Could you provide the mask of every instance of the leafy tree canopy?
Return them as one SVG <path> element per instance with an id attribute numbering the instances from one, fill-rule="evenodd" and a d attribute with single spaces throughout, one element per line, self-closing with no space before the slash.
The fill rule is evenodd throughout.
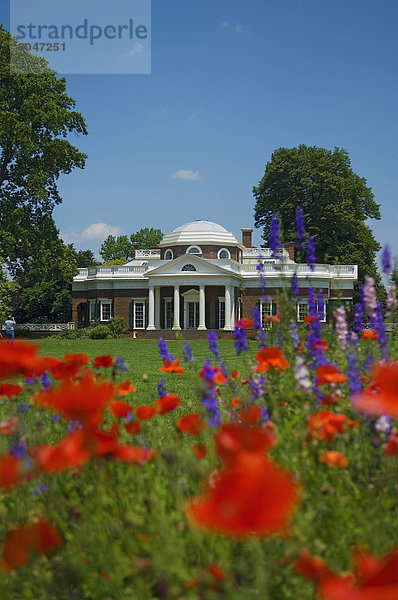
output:
<path id="1" fill-rule="evenodd" d="M 86 268 L 96 266 L 98 262 L 95 257 L 93 252 L 89 249 L 85 250 L 75 250 L 72 244 L 68 245 L 71 249 L 75 251 L 76 260 L 78 268 Z"/>
<path id="2" fill-rule="evenodd" d="M 273 213 L 279 213 L 285 241 L 295 240 L 295 214 L 298 207 L 303 208 L 307 233 L 314 236 L 317 262 L 324 263 L 359 264 L 359 282 L 363 281 L 365 275 L 372 275 L 379 281 L 375 259 L 375 253 L 381 248 L 366 223 L 366 219 L 380 219 L 379 205 L 375 202 L 373 193 L 366 184 L 366 180 L 353 172 L 348 152 L 343 149 L 336 148 L 332 151 L 322 148 L 301 145 L 295 149 L 280 148 L 275 151 L 266 166 L 264 175 L 258 186 L 253 188 L 255 199 L 255 223 L 257 227 L 262 226 L 264 230 L 263 239 L 268 241 L 271 221 Z"/>
<path id="3" fill-rule="evenodd" d="M 76 168 L 84 168 L 86 156 L 68 141 L 69 134 L 88 134 L 83 116 L 74 110 L 75 101 L 65 93 L 66 80 L 56 76 L 43 58 L 32 55 L 22 47 L 17 45 L 17 41 L 0 25 L 0 241 L 2 252 L 11 274 L 21 261 L 29 260 L 37 251 L 42 240 L 43 224 L 52 214 L 54 206 L 62 201 L 57 186 L 58 178 Z M 21 63 L 28 64 L 32 74 L 12 73 L 10 69 L 10 50 Z"/>
<path id="4" fill-rule="evenodd" d="M 145 249 L 157 247 L 163 236 L 161 229 L 149 228 L 143 228 L 131 235 L 130 238 L 126 235 L 122 235 L 117 237 L 111 235 L 107 237 L 101 246 L 100 253 L 105 264 L 112 265 L 121 264 L 134 258 L 135 254 L 135 246 L 141 249 Z"/>

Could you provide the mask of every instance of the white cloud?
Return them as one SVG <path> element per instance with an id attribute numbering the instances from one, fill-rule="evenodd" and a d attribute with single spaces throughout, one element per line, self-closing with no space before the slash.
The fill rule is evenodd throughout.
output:
<path id="1" fill-rule="evenodd" d="M 236 24 L 232 23 L 228 21 L 224 21 L 220 24 L 223 29 L 227 29 L 239 35 L 244 34 L 248 33 L 247 32 L 248 27 L 238 23 Z"/>
<path id="2" fill-rule="evenodd" d="M 238 24 L 234 26 L 234 28 L 235 32 L 239 34 L 245 33 L 246 30 L 245 29 L 241 24 Z"/>
<path id="3" fill-rule="evenodd" d="M 94 223 L 90 225 L 85 229 L 81 232 L 72 232 L 60 234 L 62 238 L 66 244 L 73 243 L 78 243 L 83 242 L 87 240 L 103 240 L 110 235 L 116 236 L 120 234 L 122 230 L 118 227 L 101 222 L 99 223 Z"/>
<path id="4" fill-rule="evenodd" d="M 197 181 L 201 179 L 199 172 L 200 171 L 194 171 L 190 169 L 188 170 L 183 169 L 179 169 L 174 173 L 170 175 L 170 179 L 177 179 L 184 180 Z"/>
<path id="5" fill-rule="evenodd" d="M 229 26 L 229 22 L 228 21 L 224 21 L 221 23 L 221 27 L 223 28 L 227 28 Z"/>

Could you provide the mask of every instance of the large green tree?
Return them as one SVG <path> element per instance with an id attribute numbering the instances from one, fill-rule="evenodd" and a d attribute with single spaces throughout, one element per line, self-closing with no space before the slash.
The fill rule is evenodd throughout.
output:
<path id="1" fill-rule="evenodd" d="M 69 141 L 70 134 L 83 135 L 87 133 L 85 121 L 81 114 L 74 110 L 75 101 L 66 94 L 66 80 L 58 77 L 48 66 L 44 59 L 30 54 L 0 25 L 0 248 L 9 270 L 13 274 L 17 267 L 30 260 L 37 252 L 55 205 L 62 202 L 57 185 L 60 175 L 70 173 L 75 167 L 84 168 L 86 156 Z M 32 74 L 16 73 L 10 70 L 10 51 L 17 62 L 28 66 Z"/>
<path id="2" fill-rule="evenodd" d="M 102 244 L 100 249 L 100 253 L 105 264 L 123 264 L 123 261 L 127 261 L 135 257 L 135 247 L 142 249 L 147 249 L 157 247 L 163 236 L 161 230 L 153 228 L 143 228 L 136 232 L 130 235 L 130 239 L 127 235 L 115 236 L 109 235 Z"/>
<path id="3" fill-rule="evenodd" d="M 137 246 L 141 249 L 157 248 L 163 236 L 162 230 L 151 227 L 152 228 L 143 228 L 138 231 L 134 233 L 130 236 L 130 240 L 132 244 Z"/>
<path id="4" fill-rule="evenodd" d="M 375 202 L 373 194 L 365 179 L 355 174 L 352 169 L 348 151 L 336 147 L 333 151 L 322 148 L 301 145 L 296 148 L 279 148 L 273 153 L 270 161 L 266 164 L 265 173 L 258 186 L 253 188 L 255 199 L 255 225 L 264 229 L 263 239 L 268 242 L 271 221 L 273 213 L 279 213 L 285 241 L 295 240 L 295 214 L 298 207 L 303 208 L 307 232 L 315 237 L 316 261 L 322 263 L 359 264 L 359 282 L 363 281 L 365 275 L 372 275 L 379 281 L 375 259 L 375 253 L 381 248 L 366 222 L 369 219 L 380 219 L 379 205 Z"/>

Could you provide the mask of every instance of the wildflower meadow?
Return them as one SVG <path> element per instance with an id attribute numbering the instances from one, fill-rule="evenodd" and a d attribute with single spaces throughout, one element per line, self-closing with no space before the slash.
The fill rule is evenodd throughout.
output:
<path id="1" fill-rule="evenodd" d="M 1 550 L 0 597 L 9 599 L 88 600 L 211 600 L 215 598 L 281 600 L 396 600 L 398 596 L 398 427 L 398 337 L 385 331 L 396 307 L 396 291 L 391 284 L 385 306 L 377 301 L 373 279 L 367 278 L 350 320 L 343 302 L 335 312 L 333 324 L 321 324 L 321 294 L 309 287 L 308 315 L 299 325 L 295 319 L 297 299 L 294 276 L 279 305 L 282 309 L 263 326 L 258 313 L 236 322 L 233 340 L 220 340 L 210 331 L 206 342 L 118 340 L 43 340 L 40 346 L 21 340 L 0 343 L 0 476 Z M 314 249 L 309 242 L 308 259 L 312 265 Z"/>

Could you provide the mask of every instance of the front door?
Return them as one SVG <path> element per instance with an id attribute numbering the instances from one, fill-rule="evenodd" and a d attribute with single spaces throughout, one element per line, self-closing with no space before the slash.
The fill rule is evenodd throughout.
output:
<path id="1" fill-rule="evenodd" d="M 186 329 L 197 329 L 199 325 L 199 302 L 188 301 L 186 304 Z"/>

